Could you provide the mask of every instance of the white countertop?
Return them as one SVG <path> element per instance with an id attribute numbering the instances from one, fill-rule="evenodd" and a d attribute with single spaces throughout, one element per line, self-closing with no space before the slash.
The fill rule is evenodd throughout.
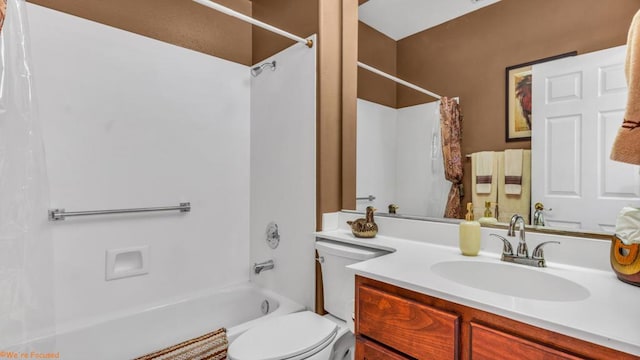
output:
<path id="1" fill-rule="evenodd" d="M 388 250 L 392 253 L 349 266 L 356 274 L 481 310 L 490 312 L 529 324 L 632 354 L 640 356 L 640 288 L 619 281 L 613 272 L 595 268 L 567 265 L 551 262 L 553 258 L 547 255 L 547 268 L 538 269 L 531 267 L 526 268 L 562 277 L 584 286 L 591 293 L 585 300 L 573 301 L 545 301 L 510 296 L 466 286 L 444 278 L 431 270 L 432 265 L 446 261 L 500 262 L 499 253 L 481 251 L 478 257 L 462 256 L 457 246 L 450 246 L 423 241 L 418 241 L 378 234 L 374 239 L 360 239 L 353 236 L 349 230 L 339 226 L 334 229 L 316 233 L 316 237 Z M 501 245 L 497 242 L 490 246 L 501 250 Z M 457 230 L 457 225 L 445 224 Z M 513 286 L 527 286 L 527 284 L 513 284 Z"/>

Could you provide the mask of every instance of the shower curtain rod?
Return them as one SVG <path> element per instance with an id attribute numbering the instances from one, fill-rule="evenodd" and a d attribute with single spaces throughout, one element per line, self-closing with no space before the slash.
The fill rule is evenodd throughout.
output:
<path id="1" fill-rule="evenodd" d="M 309 39 L 305 39 L 255 19 L 249 16 L 245 15 L 233 10 L 214 2 L 207 0 L 193 0 L 193 1 L 202 5 L 213 9 L 234 17 L 262 28 L 280 35 L 304 44 L 311 49 L 313 46 L 313 40 Z"/>
<path id="2" fill-rule="evenodd" d="M 396 77 L 381 71 L 375 68 L 361 62 L 358 62 L 358 66 L 362 68 L 377 74 L 391 80 L 408 87 L 425 94 L 438 99 L 439 101 L 441 98 L 441 96 L 418 86 Z"/>

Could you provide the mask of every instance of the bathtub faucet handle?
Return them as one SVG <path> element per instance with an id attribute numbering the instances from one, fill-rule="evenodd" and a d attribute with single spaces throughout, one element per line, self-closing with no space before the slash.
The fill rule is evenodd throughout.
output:
<path id="1" fill-rule="evenodd" d="M 273 260 L 269 260 L 264 262 L 258 263 L 254 263 L 253 268 L 255 274 L 259 274 L 263 271 L 265 270 L 269 270 L 273 269 L 275 265 Z"/>

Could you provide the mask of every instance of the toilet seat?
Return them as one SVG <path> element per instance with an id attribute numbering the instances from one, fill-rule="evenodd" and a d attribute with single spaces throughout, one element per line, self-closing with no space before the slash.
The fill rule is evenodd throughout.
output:
<path id="1" fill-rule="evenodd" d="M 273 318 L 248 330 L 237 338 L 230 346 L 228 352 L 228 359 L 233 360 L 293 360 L 304 359 L 322 350 L 334 340 L 338 331 L 338 325 L 331 321 L 310 311 L 304 311 Z"/>

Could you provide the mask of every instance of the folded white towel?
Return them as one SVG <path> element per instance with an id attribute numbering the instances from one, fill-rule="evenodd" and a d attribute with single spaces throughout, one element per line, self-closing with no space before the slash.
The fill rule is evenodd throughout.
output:
<path id="1" fill-rule="evenodd" d="M 505 174 L 505 194 L 512 195 L 520 195 L 522 191 L 522 173 L 523 153 L 523 149 L 517 149 L 515 150 L 505 150 L 504 170 Z"/>
<path id="2" fill-rule="evenodd" d="M 477 180 L 478 176 L 477 172 L 476 159 L 479 153 L 473 153 L 471 156 L 472 160 L 471 167 L 471 185 L 472 203 L 477 205 L 474 208 L 474 216 L 477 220 L 482 217 L 484 213 L 484 207 L 481 205 L 487 202 L 496 203 L 498 199 L 499 173 L 499 159 L 502 152 L 493 152 L 493 163 L 491 172 L 492 176 L 491 186 L 489 188 L 491 192 L 485 193 L 478 193 L 477 188 Z"/>
<path id="3" fill-rule="evenodd" d="M 624 207 L 619 213 L 616 222 L 615 235 L 626 245 L 636 244 L 640 243 L 640 209 L 631 207 Z"/>
<path id="4" fill-rule="evenodd" d="M 493 185 L 494 151 L 486 151 L 472 154 L 472 166 L 475 166 L 476 186 L 476 192 L 479 194 L 486 194 L 491 193 Z"/>
<path id="5" fill-rule="evenodd" d="M 521 214 L 525 219 L 525 223 L 529 223 L 529 219 L 531 203 L 531 150 L 524 150 L 523 154 L 521 194 L 517 195 L 510 195 L 505 193 L 505 168 L 504 164 L 505 158 L 505 152 L 496 152 L 496 157 L 498 158 L 497 185 L 498 192 L 497 201 L 499 209 L 498 216 L 498 221 L 508 223 L 512 215 L 516 213 Z"/>

